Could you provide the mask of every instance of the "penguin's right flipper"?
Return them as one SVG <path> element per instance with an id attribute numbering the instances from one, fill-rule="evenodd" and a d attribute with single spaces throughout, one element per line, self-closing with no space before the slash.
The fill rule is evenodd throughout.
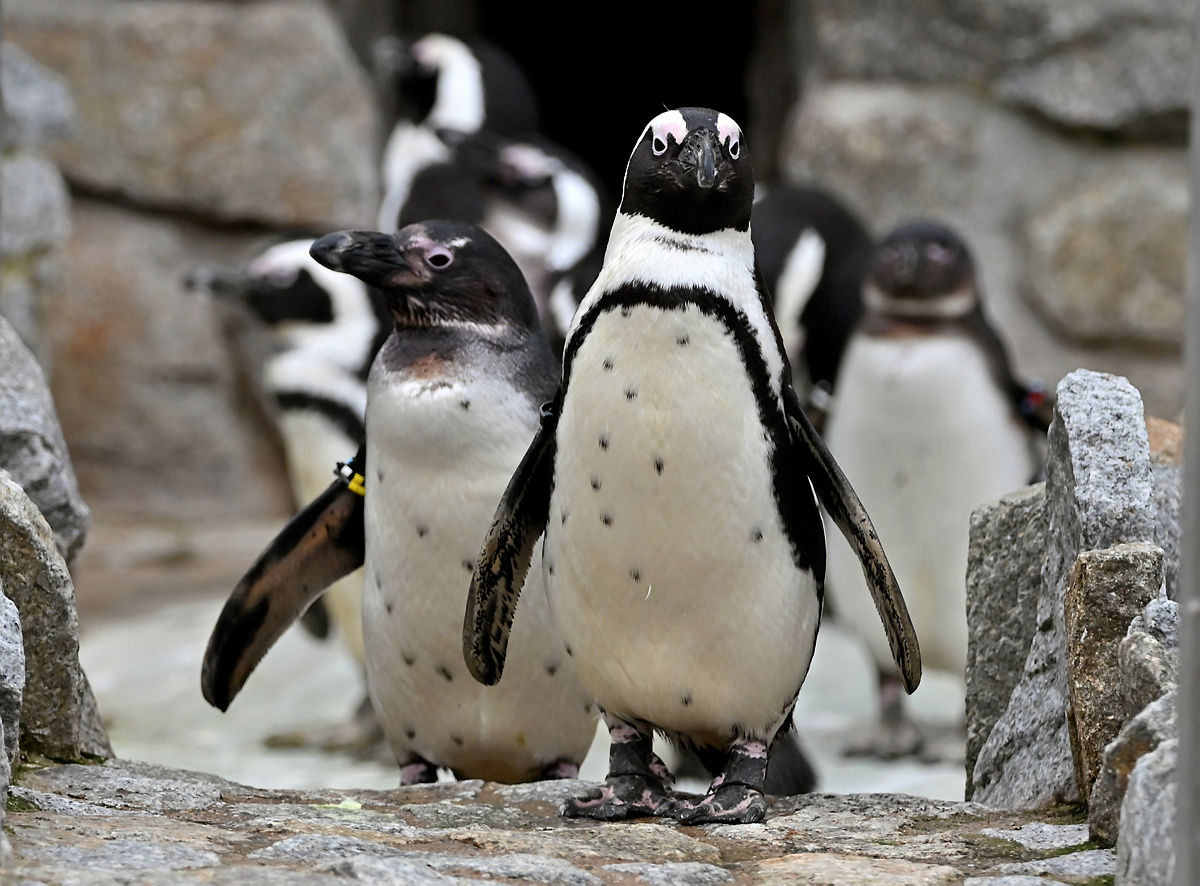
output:
<path id="1" fill-rule="evenodd" d="M 922 668 L 918 639 L 898 583 L 863 504 L 807 417 L 793 388 L 788 384 L 784 390 L 785 411 L 800 445 L 801 455 L 807 463 L 807 473 L 817 497 L 857 555 L 906 691 L 912 693 L 920 683 Z"/>
<path id="2" fill-rule="evenodd" d="M 293 519 L 271 543 L 233 590 L 219 617 L 208 644 L 202 668 L 201 685 L 205 700 L 224 712 L 262 658 L 281 635 L 330 584 L 361 566 L 364 561 L 364 515 L 363 496 L 341 480 L 336 481 Z M 361 449 L 357 461 L 362 466 Z"/>
<path id="3" fill-rule="evenodd" d="M 498 507 L 472 578 L 464 616 L 463 645 L 465 664 L 474 678 L 485 685 L 493 685 L 499 681 L 503 670 L 511 627 L 518 599 L 531 563 L 535 546 L 545 529 L 548 518 L 556 443 L 555 439 L 558 411 L 557 402 L 542 406 L 540 427 L 507 487 Z"/>

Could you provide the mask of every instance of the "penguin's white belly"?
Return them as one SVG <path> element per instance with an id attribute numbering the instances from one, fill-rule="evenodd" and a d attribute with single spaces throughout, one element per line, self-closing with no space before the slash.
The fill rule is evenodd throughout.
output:
<path id="1" fill-rule="evenodd" d="M 288 410 L 281 413 L 277 422 L 281 432 L 293 495 L 298 504 L 306 505 L 327 489 L 333 481 L 337 462 L 348 460 L 357 451 L 358 442 L 349 438 L 331 421 L 316 411 Z M 362 590 L 362 572 L 356 571 L 332 584 L 321 597 L 345 645 L 357 662 L 362 666 L 365 656 L 362 634 L 361 602 Z"/>
<path id="2" fill-rule="evenodd" d="M 672 311 L 640 306 L 602 313 L 576 352 L 558 427 L 554 486 L 543 559 L 552 608 L 580 681 L 610 713 L 715 743 L 726 742 L 737 733 L 769 738 L 786 715 L 810 663 L 820 613 L 813 577 L 796 566 L 773 496 L 770 451 L 741 355 L 721 324 L 692 306 Z"/>
<path id="3" fill-rule="evenodd" d="M 464 776 L 511 782 L 529 779 L 558 759 L 581 761 L 594 734 L 596 711 L 566 666 L 562 645 L 550 623 L 540 569 L 532 570 L 517 611 L 504 679 L 495 687 L 484 687 L 471 678 L 462 659 L 462 627 L 466 598 L 474 564 L 501 495 L 533 435 L 537 418 L 510 388 L 507 399 L 485 383 L 393 382 L 377 363 L 372 375 L 368 413 L 369 443 L 365 510 L 366 556 L 363 614 L 369 688 L 390 744 L 402 765 L 417 756 Z"/>
<path id="4" fill-rule="evenodd" d="M 853 339 L 840 370 L 836 403 L 826 434 L 827 444 L 869 512 L 904 594 L 927 666 L 963 674 L 966 660 L 965 579 L 971 511 L 980 505 L 1028 484 L 1035 467 L 1027 433 L 991 377 L 982 351 L 966 338 L 947 336 L 891 339 L 860 336 Z M 892 670 L 890 653 L 854 554 L 840 537 L 831 540 L 827 574 L 828 589 L 838 614 L 866 639 L 878 665 Z"/>

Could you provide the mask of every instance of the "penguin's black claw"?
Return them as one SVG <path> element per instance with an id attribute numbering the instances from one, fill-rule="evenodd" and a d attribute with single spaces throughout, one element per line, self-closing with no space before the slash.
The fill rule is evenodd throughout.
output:
<path id="1" fill-rule="evenodd" d="M 731 783 L 721 785 L 698 802 L 681 804 L 676 817 L 681 824 L 694 825 L 709 823 L 753 823 L 761 821 L 765 816 L 767 806 L 765 797 L 761 790 L 742 784 Z"/>
<path id="2" fill-rule="evenodd" d="M 581 796 L 567 799 L 559 811 L 562 816 L 572 818 L 588 818 L 603 821 L 615 821 L 648 816 L 675 816 L 680 804 L 659 780 L 640 774 L 626 774 L 609 777 L 603 785 L 589 791 Z"/>

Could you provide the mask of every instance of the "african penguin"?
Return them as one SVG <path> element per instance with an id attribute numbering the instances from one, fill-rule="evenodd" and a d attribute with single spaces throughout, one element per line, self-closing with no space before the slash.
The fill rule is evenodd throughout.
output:
<path id="1" fill-rule="evenodd" d="M 189 283 L 244 305 L 267 327 L 270 352 L 263 362 L 260 385 L 276 406 L 274 418 L 281 435 L 294 500 L 299 508 L 309 503 L 329 486 L 330 467 L 356 450 L 365 438 L 366 376 L 375 354 L 392 327 L 381 300 L 361 281 L 325 268 L 309 256 L 310 238 L 273 245 L 237 271 L 203 269 L 190 275 Z M 361 575 L 352 575 L 338 582 L 323 595 L 314 609 L 323 609 L 338 630 L 338 635 L 360 665 L 364 662 L 361 621 Z"/>
<path id="2" fill-rule="evenodd" d="M 977 506 L 1030 483 L 1038 469 L 1037 441 L 1047 427 L 1037 409 L 1039 393 L 1015 380 L 1003 343 L 983 314 L 980 288 L 971 254 L 960 236 L 941 224 L 922 221 L 902 225 L 888 235 L 875 254 L 864 292 L 865 314 L 849 340 L 838 377 L 837 393 L 825 432 L 826 442 L 869 510 L 906 595 L 928 666 L 964 675 L 967 646 L 965 581 L 970 514 Z M 878 728 L 849 751 L 888 758 L 920 751 L 923 735 L 906 715 L 883 637 L 866 613 L 870 603 L 852 551 L 836 542 L 830 545 L 827 581 L 835 611 L 867 644 L 879 670 L 881 715 Z"/>
<path id="3" fill-rule="evenodd" d="M 538 113 L 533 90 L 515 62 L 499 50 L 485 45 L 471 45 L 447 34 L 432 33 L 408 44 L 391 37 L 381 43 L 387 66 L 399 76 L 400 116 L 387 140 L 382 157 L 382 181 L 384 192 L 378 216 L 379 230 L 390 233 L 410 222 L 433 217 L 449 217 L 478 223 L 482 202 L 475 183 L 466 177 L 455 159 L 458 141 L 485 130 L 514 138 L 536 132 Z"/>
<path id="4" fill-rule="evenodd" d="M 645 126 L 630 159 L 602 270 L 578 309 L 568 336 L 561 385 L 502 501 L 472 579 L 463 628 L 464 653 L 473 676 L 489 685 L 500 680 L 517 592 L 541 535 L 547 594 L 564 653 L 583 686 L 600 703 L 613 740 L 606 784 L 565 804 L 564 815 L 606 819 L 668 814 L 688 823 L 760 820 L 765 813 L 764 778 L 770 745 L 787 725 L 811 659 L 820 617 L 825 550 L 818 496 L 859 551 L 908 687 L 919 683 L 920 655 L 899 589 L 859 501 L 802 412 L 756 265 L 749 231 L 754 179 L 738 125 L 727 116 L 708 109 L 686 108 L 662 113 Z M 695 750 L 717 778 L 698 803 L 673 795 L 665 784 L 671 775 L 650 748 L 654 729 Z"/>
<path id="5" fill-rule="evenodd" d="M 836 384 L 838 366 L 851 331 L 862 312 L 861 288 L 876 245 L 860 220 L 832 194 L 818 187 L 782 185 L 770 188 L 753 206 L 753 232 L 756 260 L 774 300 L 774 311 L 787 355 L 797 373 L 796 383 L 808 396 L 809 417 L 816 421 Z"/>
<path id="6" fill-rule="evenodd" d="M 210 640 L 203 683 L 207 699 L 224 708 L 290 617 L 321 590 L 321 581 L 356 559 L 364 566 L 363 623 L 369 691 L 405 784 L 436 780 L 439 767 L 460 777 L 509 782 L 575 775 L 594 735 L 597 711 L 571 672 L 549 616 L 539 570 L 524 587 L 529 603 L 515 627 L 513 680 L 496 690 L 472 682 L 461 659 L 461 617 L 472 571 L 496 504 L 538 426 L 540 405 L 553 395 L 558 367 L 542 332 L 530 293 L 515 264 L 494 239 L 476 227 L 460 222 L 428 221 L 391 234 L 356 232 L 333 233 L 312 244 L 312 255 L 324 265 L 352 275 L 383 292 L 394 328 L 375 360 L 368 381 L 366 447 L 350 473 L 363 495 L 338 482 L 278 538 L 235 590 Z"/>

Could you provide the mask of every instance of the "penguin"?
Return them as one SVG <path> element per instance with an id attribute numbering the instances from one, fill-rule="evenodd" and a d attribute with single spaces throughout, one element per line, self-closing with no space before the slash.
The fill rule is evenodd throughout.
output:
<path id="1" fill-rule="evenodd" d="M 340 478 L 278 536 L 234 590 L 210 638 L 202 674 L 204 697 L 224 710 L 278 634 L 333 577 L 364 563 L 363 624 L 368 688 L 386 737 L 400 767 L 402 785 L 434 781 L 443 767 L 458 777 L 510 782 L 575 775 L 595 733 L 595 704 L 574 678 L 550 621 L 540 570 L 524 587 L 529 603 L 514 627 L 514 679 L 496 691 L 472 682 L 461 659 L 461 620 L 472 570 L 496 505 L 538 426 L 540 405 L 553 395 L 559 366 L 542 333 L 532 297 L 514 262 L 492 237 L 473 225 L 452 221 L 427 221 L 395 233 L 339 232 L 315 241 L 310 253 L 326 267 L 354 276 L 383 293 L 394 329 L 374 360 L 368 379 L 365 448 Z"/>
<path id="2" fill-rule="evenodd" d="M 928 667 L 964 675 L 967 649 L 965 581 L 970 514 L 977 506 L 1030 483 L 1037 472 L 1048 419 L 1041 390 L 1016 380 L 1003 342 L 984 314 L 982 293 L 972 256 L 964 240 L 945 224 L 917 220 L 898 227 L 884 239 L 873 259 L 864 291 L 864 316 L 851 335 L 839 372 L 837 393 L 825 432 L 826 443 L 869 509 L 910 605 Z M 835 543 L 829 549 L 828 586 L 835 612 L 866 644 L 879 672 L 880 717 L 876 728 L 847 752 L 890 758 L 921 752 L 927 739 L 907 714 L 884 638 L 861 610 L 869 602 L 852 550 Z"/>
<path id="3" fill-rule="evenodd" d="M 645 126 L 630 157 L 601 272 L 577 310 L 566 341 L 561 384 L 499 506 L 474 572 L 463 623 L 464 656 L 472 675 L 483 683 L 503 685 L 506 646 L 520 586 L 543 534 L 542 568 L 561 649 L 579 680 L 601 707 L 612 741 L 606 783 L 564 803 L 563 815 L 604 820 L 667 815 L 685 823 L 758 821 L 765 815 L 764 779 L 770 746 L 787 727 L 813 652 L 823 597 L 825 543 L 818 499 L 859 552 L 902 675 L 911 690 L 920 681 L 920 651 L 901 593 L 864 509 L 803 412 L 755 260 L 750 228 L 754 178 L 740 128 L 730 117 L 707 108 L 663 111 Z M 669 771 L 651 749 L 654 730 L 697 753 L 716 778 L 698 801 L 671 793 Z"/>
<path id="4" fill-rule="evenodd" d="M 375 52 L 380 65 L 397 76 L 401 113 L 388 138 L 382 156 L 383 195 L 378 216 L 379 230 L 390 233 L 411 222 L 427 218 L 446 217 L 480 223 L 484 200 L 475 179 L 464 175 L 456 156 L 459 141 L 485 130 L 509 137 L 527 136 L 538 130 L 538 110 L 533 90 L 517 64 L 500 50 L 485 44 L 470 44 L 446 34 L 430 33 L 408 45 L 395 37 L 381 39 Z"/>
<path id="5" fill-rule="evenodd" d="M 873 238 L 861 220 L 832 193 L 814 186 L 781 185 L 770 188 L 753 206 L 753 231 L 756 259 L 769 291 L 773 294 L 775 317 L 800 390 L 807 394 L 806 409 L 818 430 L 836 384 L 838 367 L 849 335 L 862 313 L 862 286 L 876 247 Z"/>
<path id="6" fill-rule="evenodd" d="M 373 358 L 392 327 L 380 296 L 358 280 L 325 268 L 309 255 L 312 238 L 293 240 L 271 246 L 238 271 L 207 268 L 190 273 L 187 284 L 245 306 L 267 327 L 270 351 L 263 361 L 260 385 L 274 403 L 273 415 L 283 446 L 293 497 L 298 507 L 308 504 L 327 488 L 330 466 L 356 450 L 365 440 L 366 377 Z M 354 574 L 334 584 L 305 614 L 304 623 L 322 637 L 332 622 L 338 636 L 360 667 L 364 662 L 361 621 L 361 575 Z M 350 741 L 360 744 L 368 740 L 365 735 Z"/>

